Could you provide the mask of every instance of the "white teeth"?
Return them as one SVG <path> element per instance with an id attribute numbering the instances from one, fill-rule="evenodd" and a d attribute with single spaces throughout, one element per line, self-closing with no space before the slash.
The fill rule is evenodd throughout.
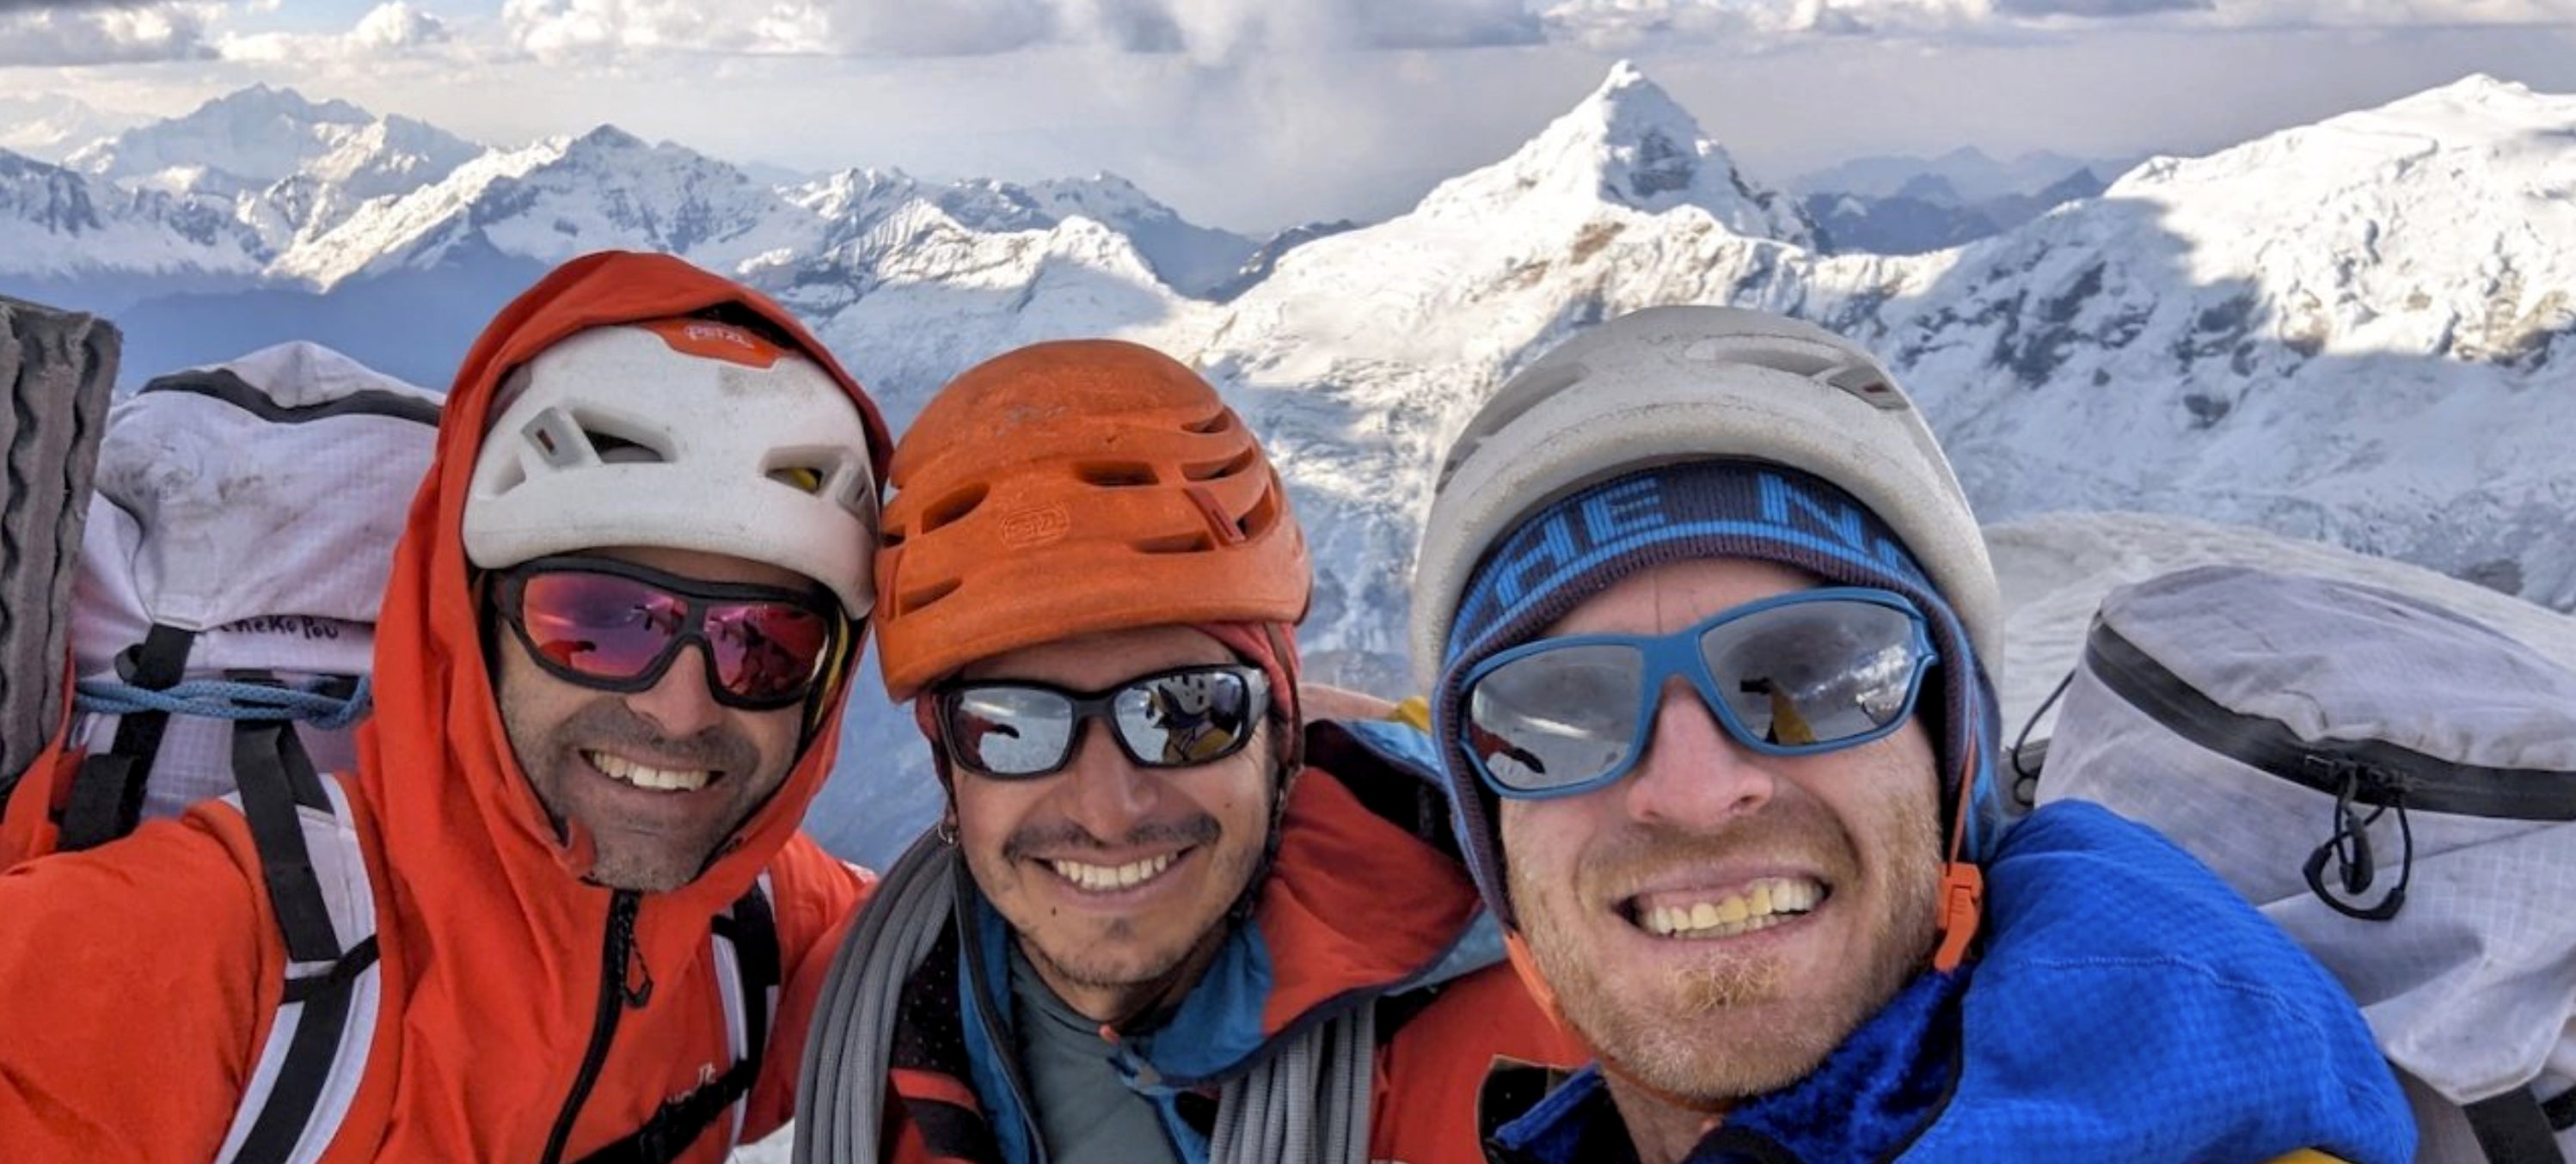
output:
<path id="1" fill-rule="evenodd" d="M 1824 894 L 1820 883 L 1804 878 L 1770 878 L 1756 881 L 1741 894 L 1683 905 L 1658 906 L 1645 912 L 1639 923 L 1649 932 L 1664 937 L 1704 938 L 1727 937 L 1767 928 L 1813 910 Z"/>
<path id="2" fill-rule="evenodd" d="M 1087 892 L 1109 892 L 1131 888 L 1159 875 L 1171 866 L 1178 854 L 1166 854 L 1113 867 L 1052 858 L 1046 862 L 1059 876 Z"/>
<path id="3" fill-rule="evenodd" d="M 636 763 L 623 757 L 603 752 L 586 752 L 586 756 L 599 771 L 613 779 L 641 788 L 659 791 L 695 791 L 705 787 L 711 778 L 709 771 L 676 771 L 659 769 Z"/>

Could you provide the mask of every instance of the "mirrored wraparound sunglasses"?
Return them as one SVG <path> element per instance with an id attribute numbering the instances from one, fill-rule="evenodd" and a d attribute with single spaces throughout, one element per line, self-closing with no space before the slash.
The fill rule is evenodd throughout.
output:
<path id="1" fill-rule="evenodd" d="M 839 606 L 820 588 L 800 590 L 757 584 L 696 581 L 617 559 L 577 555 L 540 557 L 498 574 L 494 606 L 542 670 L 558 678 L 593 689 L 624 693 L 645 691 L 660 682 L 685 644 L 701 646 L 710 695 L 721 706 L 772 711 L 806 699 L 823 679 L 841 633 Z"/>
<path id="2" fill-rule="evenodd" d="M 1501 797 L 1540 798 L 1574 794 L 1614 782 L 1633 768 L 1646 750 L 1663 689 L 1670 676 L 1683 676 L 1732 740 L 1757 753 L 1782 757 L 1816 754 L 1869 743 L 1895 731 L 1911 714 L 1927 671 L 1937 660 L 1924 617 L 1907 598 L 1879 589 L 1835 587 L 1796 592 L 1737 606 L 1683 629 L 1659 636 L 1592 634 L 1541 639 L 1496 654 L 1472 668 L 1463 686 L 1462 744 L 1482 780 Z"/>
<path id="3" fill-rule="evenodd" d="M 1119 750 L 1140 768 L 1169 769 L 1212 763 L 1243 750 L 1268 706 L 1268 677 L 1257 666 L 1213 663 L 1151 673 L 1099 691 L 1074 691 L 1037 681 L 1004 679 L 950 683 L 935 692 L 936 719 L 949 755 L 959 767 L 985 777 L 1007 780 L 1044 778 L 1068 766 L 1085 720 L 1106 720 Z"/>

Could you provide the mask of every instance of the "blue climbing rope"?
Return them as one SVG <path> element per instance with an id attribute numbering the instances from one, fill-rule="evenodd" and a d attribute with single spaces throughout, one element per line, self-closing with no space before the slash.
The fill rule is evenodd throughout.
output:
<path id="1" fill-rule="evenodd" d="M 373 710 L 369 678 L 361 676 L 346 699 L 323 693 L 233 680 L 190 680 L 163 690 L 146 689 L 116 680 L 81 680 L 75 686 L 75 710 L 87 714 L 120 715 L 149 711 L 235 721 L 304 721 L 324 730 L 344 730 L 364 719 Z"/>

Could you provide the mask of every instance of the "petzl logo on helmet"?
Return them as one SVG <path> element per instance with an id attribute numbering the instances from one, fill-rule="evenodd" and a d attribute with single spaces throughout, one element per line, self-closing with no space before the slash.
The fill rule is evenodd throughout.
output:
<path id="1" fill-rule="evenodd" d="M 1063 505 L 1052 503 L 1013 511 L 1003 516 L 1000 537 L 1005 547 L 1012 549 L 1026 549 L 1059 540 L 1069 532 L 1072 524 L 1070 511 Z"/>
<path id="2" fill-rule="evenodd" d="M 672 350 L 688 355 L 718 360 L 764 370 L 771 367 L 785 354 L 783 349 L 741 328 L 701 319 L 675 318 L 652 321 L 638 325 L 662 338 Z"/>

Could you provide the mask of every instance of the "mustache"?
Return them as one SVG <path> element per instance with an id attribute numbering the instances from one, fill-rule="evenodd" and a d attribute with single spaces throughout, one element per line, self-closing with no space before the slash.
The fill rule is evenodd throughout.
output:
<path id="1" fill-rule="evenodd" d="M 1844 884 L 1857 876 L 1857 863 L 1849 837 L 1819 809 L 1774 805 L 1771 809 L 1718 831 L 1687 830 L 1652 824 L 1637 824 L 1594 842 L 1576 868 L 1577 885 L 1595 900 L 1622 901 L 1635 895 L 1646 884 L 1673 869 L 1726 862 L 1772 863 L 1813 869 L 1830 884 Z"/>
<path id="2" fill-rule="evenodd" d="M 1096 851 L 1170 843 L 1197 846 L 1214 842 L 1221 832 L 1221 827 L 1211 815 L 1199 814 L 1181 820 L 1145 823 L 1113 842 L 1096 837 L 1088 830 L 1070 822 L 1027 825 L 1011 833 L 1005 840 L 1002 853 L 1006 860 L 1020 861 L 1036 850 L 1090 849 Z"/>
<path id="3" fill-rule="evenodd" d="M 675 737 L 662 734 L 649 721 L 627 708 L 622 699 L 611 698 L 592 702 L 566 719 L 558 728 L 556 737 L 583 747 L 627 746 L 679 764 L 730 774 L 751 771 L 758 763 L 758 750 L 747 737 L 723 723 L 691 736 Z"/>

